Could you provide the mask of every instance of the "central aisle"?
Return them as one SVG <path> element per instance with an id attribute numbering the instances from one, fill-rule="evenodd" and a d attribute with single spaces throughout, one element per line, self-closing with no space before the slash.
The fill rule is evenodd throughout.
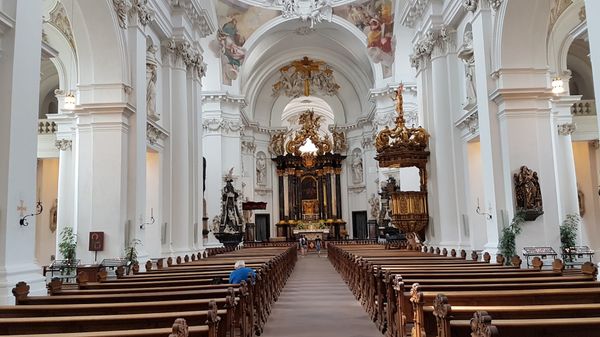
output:
<path id="1" fill-rule="evenodd" d="M 381 337 L 382 335 L 367 315 L 358 301 L 356 301 L 346 284 L 332 266 L 323 253 L 320 259 L 317 255 L 311 254 L 305 257 L 299 257 L 298 262 L 291 276 L 288 280 L 277 302 L 273 305 L 272 310 L 261 337 Z"/>

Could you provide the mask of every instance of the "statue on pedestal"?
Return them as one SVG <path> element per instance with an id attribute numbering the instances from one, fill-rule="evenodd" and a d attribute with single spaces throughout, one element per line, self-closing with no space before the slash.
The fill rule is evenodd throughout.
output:
<path id="1" fill-rule="evenodd" d="M 242 228 L 243 220 L 237 204 L 238 202 L 239 193 L 235 189 L 232 184 L 233 179 L 227 178 L 225 187 L 223 188 L 222 199 L 222 207 L 220 229 L 221 233 L 228 233 L 232 234 L 241 232 Z"/>

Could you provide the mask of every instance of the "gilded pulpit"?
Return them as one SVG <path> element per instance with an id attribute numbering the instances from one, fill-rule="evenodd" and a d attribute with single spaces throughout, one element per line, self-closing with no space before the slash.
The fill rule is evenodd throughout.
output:
<path id="1" fill-rule="evenodd" d="M 397 115 L 395 128 L 391 129 L 386 126 L 376 137 L 376 145 L 377 155 L 375 159 L 379 162 L 379 167 L 388 167 L 401 168 L 414 167 L 418 169 L 420 180 L 420 187 L 418 191 L 403 191 L 394 183 L 388 184 L 391 201 L 389 206 L 393 225 L 405 234 L 415 249 L 419 240 L 419 233 L 422 237 L 429 221 L 427 197 L 427 171 L 426 167 L 430 153 L 426 149 L 428 145 L 429 135 L 423 127 L 407 127 L 405 124 L 403 108 L 402 86 L 397 90 L 396 101 L 396 107 Z"/>

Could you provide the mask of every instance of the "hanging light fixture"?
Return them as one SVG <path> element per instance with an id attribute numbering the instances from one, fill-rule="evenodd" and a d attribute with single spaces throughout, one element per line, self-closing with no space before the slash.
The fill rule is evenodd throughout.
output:
<path id="1" fill-rule="evenodd" d="M 563 80 L 559 77 L 554 77 L 552 81 L 552 92 L 557 95 L 565 92 L 564 84 Z"/>

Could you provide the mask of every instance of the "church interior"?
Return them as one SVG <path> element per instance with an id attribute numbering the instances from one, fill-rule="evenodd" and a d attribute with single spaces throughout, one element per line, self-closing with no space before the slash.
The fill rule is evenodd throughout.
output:
<path id="1" fill-rule="evenodd" d="M 600 245 L 600 120 L 594 98 L 600 91 L 600 22 L 587 21 L 587 15 L 600 12 L 598 0 L 0 0 L 0 335 L 49 336 L 338 336 L 385 337 L 466 336 L 594 336 L 600 324 L 600 283 L 596 282 Z M 241 259 L 257 276 L 234 286 L 226 281 Z M 348 320 L 344 328 L 331 323 Z"/>

